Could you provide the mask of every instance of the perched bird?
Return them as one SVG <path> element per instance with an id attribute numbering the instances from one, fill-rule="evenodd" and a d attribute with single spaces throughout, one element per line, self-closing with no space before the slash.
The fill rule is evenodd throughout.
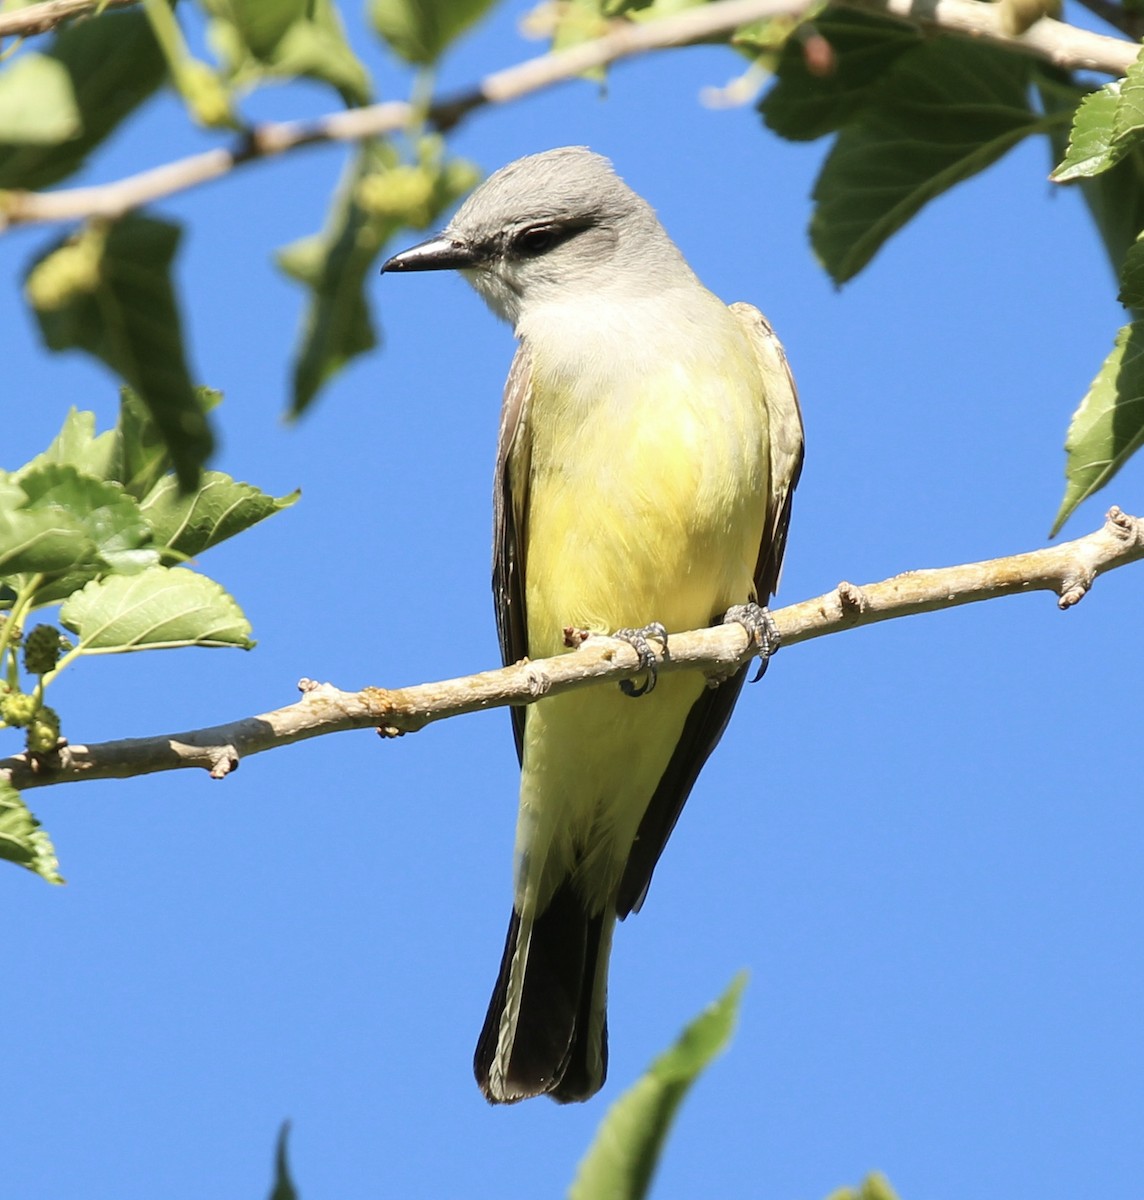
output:
<path id="1" fill-rule="evenodd" d="M 383 272 L 459 269 L 520 340 L 504 394 L 494 485 L 494 600 L 504 663 L 563 653 L 569 627 L 599 633 L 623 630 L 650 668 L 643 688 L 596 687 L 551 697 L 511 712 L 522 773 L 516 836 L 513 909 L 498 979 L 475 1055 L 476 1080 L 490 1102 L 512 1102 L 543 1093 L 563 1102 L 588 1099 L 604 1084 L 607 1058 L 606 1004 L 608 962 L 615 922 L 641 907 L 655 866 L 703 764 L 723 733 L 747 668 L 718 683 L 697 672 L 666 672 L 657 687 L 647 640 L 730 618 L 764 631 L 759 613 L 776 589 L 803 447 L 802 424 L 793 380 L 781 345 L 759 310 L 745 304 L 725 305 L 700 283 L 647 204 L 615 174 L 608 160 L 578 146 L 523 157 L 496 172 L 468 198 L 443 233 L 388 260 Z"/>

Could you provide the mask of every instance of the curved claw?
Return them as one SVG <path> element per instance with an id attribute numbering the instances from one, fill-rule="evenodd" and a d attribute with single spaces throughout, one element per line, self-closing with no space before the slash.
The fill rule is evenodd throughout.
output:
<path id="1" fill-rule="evenodd" d="M 646 678 L 642 684 L 637 685 L 631 680 L 626 679 L 619 682 L 620 690 L 629 697 L 636 698 L 649 694 L 656 685 L 658 677 L 657 663 L 655 655 L 651 648 L 649 640 L 653 638 L 661 643 L 665 655 L 667 651 L 668 635 L 664 626 L 658 622 L 653 622 L 639 629 L 621 629 L 614 632 L 612 636 L 631 645 L 638 655 L 640 665 L 646 674 Z"/>
<path id="2" fill-rule="evenodd" d="M 781 635 L 768 609 L 752 602 L 746 604 L 733 606 L 724 614 L 723 623 L 737 623 L 743 627 L 759 652 L 759 667 L 751 682 L 757 682 L 765 673 L 771 657 L 781 647 Z"/>

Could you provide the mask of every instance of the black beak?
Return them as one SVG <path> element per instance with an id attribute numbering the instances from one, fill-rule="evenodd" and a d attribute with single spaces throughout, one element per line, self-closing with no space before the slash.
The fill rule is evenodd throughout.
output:
<path id="1" fill-rule="evenodd" d="M 389 258 L 381 267 L 382 272 L 405 272 L 469 268 L 478 264 L 482 259 L 472 248 L 457 239 L 443 235 L 439 235 Z"/>

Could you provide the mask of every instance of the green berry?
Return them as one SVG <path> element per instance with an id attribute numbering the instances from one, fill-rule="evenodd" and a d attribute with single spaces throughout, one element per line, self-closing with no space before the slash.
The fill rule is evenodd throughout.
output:
<path id="1" fill-rule="evenodd" d="M 19 692 L 10 692 L 0 696 L 0 719 L 9 726 L 20 727 L 28 725 L 35 717 L 39 707 L 35 696 Z"/>
<path id="2" fill-rule="evenodd" d="M 356 195 L 358 202 L 365 210 L 373 215 L 418 228 L 422 227 L 432 220 L 432 202 L 436 180 L 434 171 L 420 166 L 400 165 L 384 172 L 369 175 L 358 184 Z"/>
<path id="3" fill-rule="evenodd" d="M 59 659 L 62 649 L 60 632 L 54 625 L 40 624 L 27 633 L 24 640 L 24 661 L 27 672 L 34 675 L 42 675 L 54 669 Z"/>
<path id="4" fill-rule="evenodd" d="M 28 726 L 27 735 L 27 748 L 29 753 L 43 755 L 53 752 L 59 743 L 60 725 L 59 717 L 55 710 L 47 706 L 43 706 Z"/>
<path id="5" fill-rule="evenodd" d="M 102 280 L 103 263 L 102 258 L 107 233 L 98 229 L 88 229 L 62 245 L 35 264 L 25 281 L 25 294 L 33 307 L 42 312 L 58 311 L 97 290 Z"/>

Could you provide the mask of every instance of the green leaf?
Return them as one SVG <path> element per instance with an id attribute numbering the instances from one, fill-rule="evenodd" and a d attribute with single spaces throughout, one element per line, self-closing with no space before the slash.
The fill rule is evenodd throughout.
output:
<path id="1" fill-rule="evenodd" d="M 153 423 L 137 397 L 124 389 L 117 429 L 96 436 L 94 414 L 72 411 L 48 449 L 15 473 L 0 472 L 0 576 L 9 578 L 8 599 L 19 589 L 35 607 L 59 601 L 106 574 L 135 574 L 160 563 L 160 555 L 172 562 L 181 561 L 245 530 L 296 502 L 298 493 L 276 499 L 218 472 L 207 473 L 193 493 L 181 492 L 173 475 L 166 474 L 166 449 L 156 442 Z M 204 407 L 213 407 L 219 396 L 203 388 Z"/>
<path id="2" fill-rule="evenodd" d="M 104 481 L 121 483 L 127 494 L 138 500 L 149 494 L 163 475 L 171 469 L 170 456 L 148 411 L 138 396 L 125 386 L 121 391 L 120 411 L 116 428 L 95 434 L 95 413 L 72 408 L 66 416 L 60 431 L 45 450 L 20 469 L 21 475 L 35 467 L 51 464 L 65 464 L 73 466 L 82 474 Z M 196 392 L 205 411 L 213 409 L 221 399 L 221 394 L 212 389 L 198 388 Z"/>
<path id="3" fill-rule="evenodd" d="M 1128 155 L 1144 150 L 1144 61 L 1138 59 L 1128 70 L 1126 77 L 1087 94 L 1076 109 L 1066 153 L 1049 178 L 1060 183 L 1097 176 L 1113 167 Z"/>
<path id="4" fill-rule="evenodd" d="M 1054 182 L 1062 183 L 1078 178 L 1095 176 L 1111 167 L 1120 156 L 1113 148 L 1115 115 L 1119 101 L 1120 83 L 1116 82 L 1107 85 L 1083 97 L 1075 111 L 1067 148 L 1063 158 L 1050 177 Z"/>
<path id="5" fill-rule="evenodd" d="M 122 484 L 127 492 L 139 501 L 145 498 L 172 467 L 171 454 L 145 404 L 130 388 L 124 386 L 121 390 L 120 412 L 114 433 L 114 456 L 108 477 Z M 222 393 L 212 388 L 198 386 L 194 389 L 197 402 L 204 413 L 211 413 L 222 401 Z"/>
<path id="6" fill-rule="evenodd" d="M 83 124 L 77 135 L 53 144 L 29 144 L 0 132 L 0 189 L 44 189 L 68 177 L 82 165 L 89 153 L 113 132 L 121 122 L 157 89 L 166 75 L 165 61 L 142 11 L 104 13 L 97 19 L 73 22 L 55 35 L 44 56 L 60 64 L 69 78 L 74 107 Z M 57 121 L 64 113 L 57 90 L 51 104 Z M 3 74 L 10 72 L 21 60 L 17 60 Z"/>
<path id="7" fill-rule="evenodd" d="M 8 475 L 0 478 L 0 578 L 26 573 L 39 573 L 63 571 L 92 553 L 93 545 L 81 523 L 70 514 L 52 507 L 40 508 L 30 507 L 27 494 Z"/>
<path id="8" fill-rule="evenodd" d="M 331 0 L 208 0 L 207 6 L 212 18 L 208 35 L 234 84 L 244 86 L 269 78 L 305 77 L 329 84 L 337 90 L 347 105 L 366 104 L 371 99 L 371 84 L 368 72 L 347 41 L 338 10 Z"/>
<path id="9" fill-rule="evenodd" d="M 299 1200 L 299 1195 L 291 1177 L 287 1152 L 290 1121 L 284 1121 L 280 1128 L 276 1145 L 274 1175 L 273 1185 L 268 1200 Z"/>
<path id="10" fill-rule="evenodd" d="M 139 215 L 129 215 L 110 226 L 88 229 L 77 239 L 65 239 L 39 258 L 27 272 L 25 289 L 34 307 L 45 344 L 53 350 L 81 349 L 101 360 L 134 389 L 148 409 L 168 448 L 182 487 L 192 488 L 213 444 L 202 399 L 192 386 L 184 350 L 179 316 L 170 268 L 182 233 L 176 225 Z"/>
<path id="11" fill-rule="evenodd" d="M 34 608 L 59 601 L 93 579 L 108 572 L 133 573 L 159 562 L 158 552 L 146 545 L 152 535 L 134 500 L 118 485 L 85 475 L 69 465 L 47 463 L 27 467 L 5 479 L 7 486 L 0 488 L 0 575 L 11 578 L 14 589 L 27 592 Z"/>
<path id="12" fill-rule="evenodd" d="M 551 51 L 558 52 L 603 36 L 609 29 L 609 15 L 605 12 L 606 4 L 601 0 L 569 0 L 565 3 L 553 6 L 551 10 L 555 17 L 555 26 L 552 32 Z M 589 69 L 582 74 L 587 79 L 601 82 L 606 79 L 606 69 L 602 66 Z"/>
<path id="13" fill-rule="evenodd" d="M 191 118 L 199 125 L 208 129 L 229 129 L 242 132 L 242 123 L 234 108 L 231 88 L 215 68 L 191 55 L 181 42 L 175 42 L 178 49 L 177 57 L 168 52 L 169 67 L 176 87 L 183 99 Z M 157 13 L 162 15 L 159 21 L 174 20 L 165 0 L 143 0 L 153 21 Z"/>
<path id="14" fill-rule="evenodd" d="M 31 511 L 53 511 L 73 520 L 84 530 L 90 540 L 90 549 L 84 557 L 84 563 L 129 574 L 155 562 L 155 551 L 141 549 L 151 538 L 151 532 L 136 503 L 120 486 L 85 475 L 69 464 L 60 463 L 35 466 L 20 472 L 14 477 L 28 497 L 27 509 Z M 68 566 L 79 567 L 81 563 L 73 563 Z"/>
<path id="15" fill-rule="evenodd" d="M 121 389 L 120 410 L 114 436 L 116 450 L 114 476 L 132 497 L 140 501 L 147 496 L 171 468 L 171 455 L 143 400 L 129 388 L 125 387 Z M 214 407 L 220 394 L 199 388 L 197 392 L 205 412 Z"/>
<path id="16" fill-rule="evenodd" d="M 689 1024 L 673 1047 L 654 1062 L 648 1072 L 613 1104 L 606 1115 L 568 1193 L 569 1200 L 638 1200 L 646 1195 L 667 1134 L 683 1098 L 700 1073 L 727 1047 L 735 1025 L 746 977 L 740 973 L 722 997 Z"/>
<path id="17" fill-rule="evenodd" d="M 1080 187 L 1105 246 L 1113 272 L 1118 275 L 1124 267 L 1126 258 L 1144 224 L 1144 147 L 1137 146 L 1111 169 L 1092 179 L 1080 180 Z"/>
<path id="18" fill-rule="evenodd" d="M 370 0 L 368 11 L 374 28 L 398 56 L 411 64 L 428 65 L 434 63 L 453 41 L 479 20 L 491 7 L 494 0 Z"/>
<path id="19" fill-rule="evenodd" d="M 1029 60 L 993 47 L 954 39 L 938 38 L 924 42 L 901 55 L 855 120 L 843 126 L 814 188 L 816 208 L 809 228 L 814 249 L 836 283 L 847 281 L 866 265 L 885 241 L 932 199 L 991 164 L 1025 137 L 1048 126 L 1028 105 Z"/>
<path id="20" fill-rule="evenodd" d="M 376 347 L 377 341 L 364 289 L 365 278 L 394 226 L 367 213 L 358 200 L 357 187 L 372 172 L 387 167 L 392 161 L 383 147 L 364 142 L 348 165 L 334 197 L 325 230 L 282 249 L 276 257 L 281 269 L 311 290 L 294 367 L 292 415 L 299 415 L 307 408 L 321 387 L 353 358 Z"/>
<path id="21" fill-rule="evenodd" d="M 299 416 L 313 400 L 320 388 L 355 356 L 368 352 L 378 343 L 363 285 L 384 244 L 402 226 L 425 228 L 476 184 L 480 174 L 475 166 L 463 159 L 446 159 L 443 138 L 430 133 L 417 139 L 417 163 L 402 163 L 393 148 L 384 142 L 363 142 L 347 166 L 334 197 L 323 232 L 300 240 L 278 251 L 277 264 L 288 275 L 311 290 L 295 361 L 291 416 Z"/>
<path id="22" fill-rule="evenodd" d="M 1078 183 L 1104 244 L 1113 271 L 1120 275 L 1127 254 L 1144 226 L 1144 148 L 1137 146 L 1125 152 L 1111 167 L 1101 166 L 1094 173 L 1082 170 L 1067 176 Z M 1049 132 L 1055 160 L 1061 163 L 1051 177 L 1059 181 L 1071 154 L 1075 151 L 1073 162 L 1079 167 L 1090 153 L 1098 159 L 1101 151 L 1097 142 L 1084 142 L 1084 133 L 1078 141 L 1077 130 L 1083 124 L 1080 113 L 1094 105 L 1109 105 L 1103 89 L 1096 93 L 1077 87 L 1066 72 L 1041 64 L 1036 67 L 1037 88 L 1046 113 L 1055 115 L 1074 114 L 1071 143 L 1057 124 Z M 1086 120 L 1093 131 L 1101 121 L 1111 120 L 1107 112 L 1100 122 L 1093 116 Z"/>
<path id="23" fill-rule="evenodd" d="M 1120 88 L 1119 99 L 1115 112 L 1114 125 L 1114 138 L 1118 145 L 1139 145 L 1141 137 L 1144 136 L 1144 61 L 1139 58 L 1130 66 Z"/>
<path id="24" fill-rule="evenodd" d="M 1135 321 L 1120 330 L 1113 350 L 1104 363 L 1072 418 L 1066 440 L 1066 491 L 1050 534 L 1054 537 L 1079 504 L 1104 486 L 1144 441 L 1144 321 Z"/>
<path id="25" fill-rule="evenodd" d="M 1141 234 L 1129 249 L 1125 258 L 1120 278 L 1120 290 L 1118 298 L 1126 307 L 1144 310 L 1144 234 Z"/>
<path id="26" fill-rule="evenodd" d="M 69 410 L 60 431 L 46 449 L 22 468 L 21 473 L 36 467 L 51 464 L 65 464 L 75 467 L 80 473 L 101 480 L 112 479 L 112 464 L 116 454 L 115 434 L 110 430 L 96 436 L 95 429 L 95 413 L 80 411 L 73 407 Z"/>
<path id="27" fill-rule="evenodd" d="M 308 17 L 310 6 L 309 0 L 206 0 L 205 7 L 212 18 L 227 22 L 238 37 L 245 52 L 254 58 L 265 59 L 273 55 L 279 42 L 293 24 Z"/>
<path id="28" fill-rule="evenodd" d="M 767 126 L 787 140 L 813 140 L 835 131 L 858 115 L 881 79 L 905 52 L 915 48 L 924 40 L 921 31 L 914 27 L 846 9 L 829 9 L 814 21 L 814 32 L 827 40 L 834 55 L 833 69 L 822 75 L 810 72 L 800 39 L 789 40 L 779 60 L 775 83 L 758 106 Z"/>
<path id="29" fill-rule="evenodd" d="M 114 575 L 91 583 L 67 599 L 60 611 L 61 624 L 78 635 L 77 649 L 83 654 L 110 653 L 191 646 L 252 648 L 249 623 L 233 599 L 216 582 L 186 569 L 155 566 L 133 576 Z"/>
<path id="30" fill-rule="evenodd" d="M 280 498 L 271 497 L 249 484 L 238 482 L 221 472 L 206 472 L 196 492 L 183 494 L 169 475 L 144 500 L 140 510 L 152 529 L 156 545 L 173 549 L 180 558 L 193 557 L 294 504 L 300 495 L 298 491 Z"/>
<path id="31" fill-rule="evenodd" d="M 58 870 L 58 861 L 50 838 L 24 803 L 18 791 L 8 782 L 0 780 L 0 858 L 17 864 L 35 873 L 48 882 L 59 885 L 65 882 Z"/>
<path id="32" fill-rule="evenodd" d="M 282 78 L 305 77 L 329 84 L 337 91 L 347 105 L 364 105 L 370 102 L 372 95 L 371 81 L 368 72 L 347 41 L 335 8 L 325 0 L 315 0 L 315 15 L 313 19 L 295 23 L 279 42 L 275 56 L 267 61 L 267 74 Z"/>
<path id="33" fill-rule="evenodd" d="M 134 570 L 157 560 L 155 552 L 140 549 L 151 536 L 135 502 L 118 487 L 82 474 L 68 464 L 35 464 L 5 479 L 5 487 L 0 490 L 0 576 L 31 574 L 70 578 L 76 586 L 104 570 Z M 36 590 L 37 604 L 47 603 L 48 586 L 45 582 Z"/>
<path id="34" fill-rule="evenodd" d="M 871 1173 L 857 1189 L 846 1187 L 831 1193 L 827 1200 L 897 1200 L 897 1196 L 887 1179 L 881 1173 Z"/>
<path id="35" fill-rule="evenodd" d="M 28 53 L 18 58 L 0 73 L 0 143 L 53 145 L 78 135 L 82 128 L 82 120 L 76 104 L 71 78 L 63 64 L 54 58 L 39 53 Z"/>

